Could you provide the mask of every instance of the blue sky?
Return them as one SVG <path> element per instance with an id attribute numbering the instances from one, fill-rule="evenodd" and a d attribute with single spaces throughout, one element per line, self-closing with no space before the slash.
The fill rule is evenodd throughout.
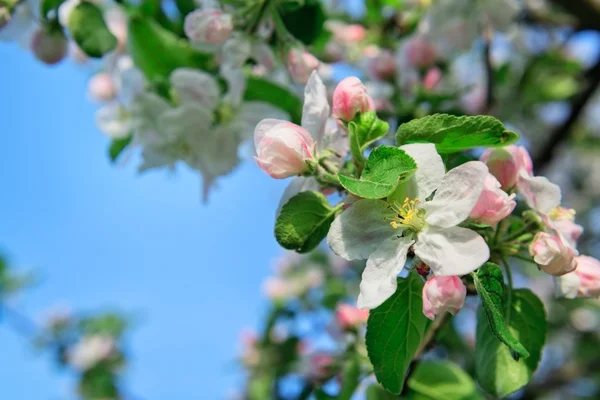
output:
<path id="1" fill-rule="evenodd" d="M 55 304 L 66 304 L 77 310 L 117 309 L 136 314 L 139 320 L 129 342 L 132 357 L 127 378 L 131 392 L 144 399 L 220 399 L 236 382 L 235 357 L 239 332 L 243 327 L 257 325 L 267 305 L 260 292 L 260 283 L 270 271 L 271 261 L 281 253 L 272 235 L 274 212 L 286 182 L 271 180 L 248 161 L 221 182 L 206 206 L 200 201 L 200 183 L 197 175 L 182 168 L 174 175 L 161 171 L 138 175 L 135 169 L 138 159 L 133 159 L 123 166 L 111 166 L 105 153 L 109 141 L 95 128 L 94 115 L 97 106 L 88 101 L 85 91 L 88 71 L 66 62 L 56 67 L 47 67 L 35 61 L 31 54 L 12 45 L 1 44 L 0 49 L 0 75 L 2 79 L 2 156 L 0 160 L 0 248 L 15 266 L 34 269 L 41 278 L 40 284 L 19 297 L 15 305 L 34 318 Z M 3 399 L 70 399 L 71 379 L 55 368 L 50 358 L 32 351 L 28 343 L 0 322 L 0 379 Z"/>

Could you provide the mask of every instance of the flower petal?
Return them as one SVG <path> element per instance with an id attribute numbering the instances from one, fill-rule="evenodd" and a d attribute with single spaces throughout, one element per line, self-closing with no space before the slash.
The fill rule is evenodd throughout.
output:
<path id="1" fill-rule="evenodd" d="M 550 182 L 547 178 L 540 176 L 534 177 L 522 169 L 519 174 L 517 186 L 519 190 L 525 198 L 526 202 L 532 209 L 545 214 L 549 213 L 552 209 L 560 205 L 561 199 L 561 190 L 557 185 Z"/>
<path id="2" fill-rule="evenodd" d="M 415 254 L 426 264 L 432 269 L 435 275 L 440 276 L 446 276 L 455 275 L 459 276 L 467 274 L 475 270 L 488 260 L 490 255 L 489 249 L 484 239 L 477 233 L 469 229 L 460 227 L 442 228 L 429 226 L 418 234 L 417 241 L 414 247 Z"/>
<path id="3" fill-rule="evenodd" d="M 384 240 L 396 234 L 402 233 L 398 230 L 394 230 L 384 218 L 391 213 L 386 202 L 381 200 L 369 200 L 363 199 L 354 203 L 337 217 L 332 224 L 327 238 L 329 245 L 334 253 L 348 260 L 367 259 L 371 253 L 375 251 Z"/>
<path id="4" fill-rule="evenodd" d="M 304 102 L 302 114 L 301 126 L 307 130 L 317 142 L 321 140 L 325 130 L 325 126 L 330 113 L 330 107 L 328 101 L 326 88 L 317 72 L 313 71 L 306 85 L 304 93 Z"/>
<path id="5" fill-rule="evenodd" d="M 397 275 L 401 272 L 405 265 L 408 251 L 414 240 L 403 237 L 398 238 L 389 238 L 384 241 L 368 259 L 365 270 L 363 271 L 362 278 L 360 285 L 360 293 L 357 302 L 357 307 L 361 309 L 372 309 L 377 307 L 390 297 L 396 290 L 397 286 Z"/>
<path id="6" fill-rule="evenodd" d="M 190 68 L 178 68 L 172 72 L 169 78 L 173 89 L 176 93 L 179 101 L 184 104 L 188 103 L 200 105 L 211 110 L 215 109 L 220 99 L 220 92 L 218 84 L 215 78 L 211 75 L 202 71 Z"/>
<path id="7" fill-rule="evenodd" d="M 443 179 L 442 182 L 437 190 L 433 200 L 424 204 L 426 212 L 426 222 L 432 225 L 445 228 L 455 226 L 467 218 L 475 205 L 483 189 L 485 179 L 488 173 L 487 167 L 481 161 L 472 161 L 461 165 L 449 171 Z"/>
<path id="8" fill-rule="evenodd" d="M 264 137 L 267 131 L 271 130 L 274 126 L 285 123 L 289 122 L 281 119 L 267 118 L 260 121 L 256 126 L 254 130 L 254 142 L 255 148 L 258 148 L 260 143 Z"/>
<path id="9" fill-rule="evenodd" d="M 581 286 L 581 281 L 576 272 L 572 272 L 555 278 L 555 292 L 558 297 L 564 297 L 569 299 L 573 299 L 577 297 L 579 290 Z"/>
<path id="10" fill-rule="evenodd" d="M 436 189 L 440 186 L 445 174 L 445 166 L 440 156 L 437 152 L 434 144 L 407 144 L 399 147 L 414 159 L 418 167 L 414 176 L 414 181 L 416 185 L 416 196 L 423 202 Z"/>

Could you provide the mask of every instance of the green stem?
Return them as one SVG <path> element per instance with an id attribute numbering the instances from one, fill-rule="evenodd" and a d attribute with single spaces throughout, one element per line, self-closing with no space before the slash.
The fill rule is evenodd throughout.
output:
<path id="1" fill-rule="evenodd" d="M 512 301 L 513 279 L 511 269 L 509 264 L 503 256 L 502 262 L 506 272 L 507 281 L 506 300 L 506 309 L 505 318 L 507 325 L 510 321 L 511 311 L 512 305 Z"/>
<path id="2" fill-rule="evenodd" d="M 516 258 L 523 261 L 535 264 L 536 265 L 538 264 L 532 259 L 528 257 L 523 256 L 518 254 L 512 254 L 514 255 L 510 255 L 510 257 Z"/>
<path id="3" fill-rule="evenodd" d="M 503 239 L 504 242 L 509 242 L 520 237 L 521 236 L 527 233 L 529 233 L 529 230 L 533 227 L 532 224 L 527 224 L 520 230 L 504 238 Z"/>
<path id="4" fill-rule="evenodd" d="M 282 41 L 287 42 L 295 42 L 296 40 L 289 32 L 286 27 L 277 9 L 275 4 L 273 3 L 271 7 L 271 14 L 273 21 L 275 30 Z"/>

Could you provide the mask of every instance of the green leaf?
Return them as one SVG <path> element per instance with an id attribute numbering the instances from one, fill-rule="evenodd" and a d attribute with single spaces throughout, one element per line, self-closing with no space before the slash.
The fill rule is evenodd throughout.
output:
<path id="1" fill-rule="evenodd" d="M 373 366 L 377 380 L 386 390 L 398 395 L 402 390 L 407 370 L 417 351 L 420 346 L 429 323 L 422 310 L 422 295 L 423 283 L 420 277 L 412 271 L 407 278 L 399 278 L 396 292 L 380 306 L 371 311 L 367 322 L 366 345 L 369 358 Z"/>
<path id="2" fill-rule="evenodd" d="M 101 9 L 93 3 L 87 2 L 81 2 L 69 13 L 68 24 L 69 32 L 82 51 L 90 57 L 99 58 L 111 51 L 116 47 L 118 40 L 110 31 L 105 23 Z"/>
<path id="3" fill-rule="evenodd" d="M 263 101 L 281 109 L 289 113 L 292 121 L 300 125 L 302 113 L 302 101 L 294 94 L 287 89 L 275 83 L 263 79 L 252 77 L 248 77 L 246 91 L 244 95 L 244 100 L 249 101 Z"/>
<path id="4" fill-rule="evenodd" d="M 350 152 L 353 158 L 355 164 L 360 171 L 364 169 L 366 161 L 363 154 L 363 148 L 362 148 L 358 132 L 358 127 L 354 122 L 350 122 L 348 126 L 349 142 Z"/>
<path id="5" fill-rule="evenodd" d="M 478 147 L 486 147 L 505 146 L 515 142 L 520 138 L 517 133 L 507 130 L 501 122 L 495 118 L 488 116 L 457 116 L 445 114 L 434 114 L 402 124 L 398 129 L 396 135 L 397 145 L 412 143 L 435 143 L 438 151 L 442 153 L 458 152 Z"/>
<path id="6" fill-rule="evenodd" d="M 407 382 L 408 387 L 414 392 L 408 397 L 412 399 L 435 400 L 477 400 L 483 398 L 477 391 L 475 383 L 471 377 L 457 365 L 448 361 L 420 361 Z"/>
<path id="7" fill-rule="evenodd" d="M 496 264 L 489 262 L 481 267 L 477 272 L 472 274 L 477 291 L 481 298 L 481 303 L 485 311 L 491 330 L 496 337 L 513 351 L 516 358 L 520 357 L 529 358 L 529 353 L 525 347 L 510 333 L 504 319 L 505 308 L 504 307 L 504 285 L 502 272 Z"/>
<path id="8" fill-rule="evenodd" d="M 304 6 L 293 10 L 289 10 L 281 9 L 282 14 L 281 18 L 287 30 L 296 38 L 306 45 L 314 43 L 324 31 L 323 27 L 327 17 L 320 2 L 315 0 L 308 0 Z"/>
<path id="9" fill-rule="evenodd" d="M 136 65 L 146 76 L 150 80 L 164 79 L 168 78 L 172 71 L 180 67 L 188 67 L 195 68 L 210 72 L 216 72 L 216 63 L 211 55 L 199 52 L 191 47 L 186 40 L 180 38 L 151 19 L 135 16 L 129 20 L 129 47 L 130 53 Z"/>
<path id="10" fill-rule="evenodd" d="M 368 145 L 385 136 L 389 129 L 389 124 L 386 122 L 379 119 L 374 111 L 371 111 L 359 114 L 355 119 L 354 122 L 356 126 L 356 134 L 358 143 L 363 151 L 368 147 Z"/>
<path id="11" fill-rule="evenodd" d="M 393 146 L 379 146 L 373 150 L 370 154 L 364 171 L 359 179 L 339 174 L 340 183 L 351 193 L 360 197 L 370 199 L 378 199 L 383 198 L 392 193 L 398 184 L 411 176 L 416 171 L 416 163 L 412 158 L 402 150 Z"/>
<path id="12" fill-rule="evenodd" d="M 109 149 L 109 155 L 111 162 L 115 162 L 119 156 L 128 146 L 131 143 L 133 135 L 127 136 L 129 137 L 118 139 L 113 139 L 110 144 Z"/>
<path id="13" fill-rule="evenodd" d="M 320 193 L 312 191 L 308 191 L 299 193 L 290 199 L 282 208 L 277 218 L 275 229 L 275 236 L 279 244 L 283 247 L 290 250 L 295 250 L 301 253 L 307 252 L 315 248 L 327 234 L 330 226 L 336 215 L 341 209 L 341 205 L 334 208 L 330 206 L 328 200 Z"/>
<path id="14" fill-rule="evenodd" d="M 54 10 L 56 14 L 55 13 L 54 18 L 58 17 L 58 9 L 60 6 L 65 0 L 42 0 L 40 4 L 41 15 L 42 17 L 47 19 L 49 16 L 50 11 Z"/>
<path id="15" fill-rule="evenodd" d="M 365 393 L 366 396 L 366 400 L 394 400 L 399 398 L 383 389 L 380 385 L 376 384 L 371 384 L 367 389 Z"/>
<path id="16" fill-rule="evenodd" d="M 529 382 L 540 361 L 542 349 L 545 342 L 547 324 L 544 306 L 537 296 L 527 289 L 519 289 L 512 292 L 512 302 L 511 319 L 509 323 L 509 331 L 530 351 L 530 356 L 526 359 L 514 360 L 509 349 L 505 346 L 493 335 L 484 315 L 484 310 L 480 306 L 478 313 L 476 340 L 475 362 L 477 379 L 483 389 L 498 397 L 504 397 L 518 390 Z"/>

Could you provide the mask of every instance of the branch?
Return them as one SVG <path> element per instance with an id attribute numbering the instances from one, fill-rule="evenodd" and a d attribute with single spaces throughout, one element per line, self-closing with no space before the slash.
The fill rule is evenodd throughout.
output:
<path id="1" fill-rule="evenodd" d="M 573 99 L 569 116 L 562 124 L 558 126 L 548 135 L 548 139 L 534 158 L 533 163 L 536 168 L 543 169 L 552 159 L 555 151 L 558 146 L 568 139 L 574 126 L 583 112 L 587 104 L 600 84 L 600 59 L 594 66 L 587 71 L 584 77 L 587 81 L 579 94 Z"/>
<path id="2" fill-rule="evenodd" d="M 483 36 L 484 40 L 484 45 L 483 54 L 486 76 L 486 95 L 484 113 L 488 115 L 495 101 L 494 92 L 494 81 L 495 79 L 491 56 L 491 45 L 493 36 L 493 32 L 491 28 L 487 27 L 484 32 Z"/>

